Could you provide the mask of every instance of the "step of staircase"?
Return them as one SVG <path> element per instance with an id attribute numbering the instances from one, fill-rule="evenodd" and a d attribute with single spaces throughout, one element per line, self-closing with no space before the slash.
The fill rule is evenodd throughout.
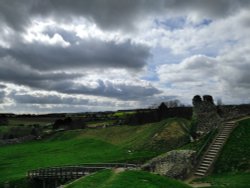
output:
<path id="1" fill-rule="evenodd" d="M 229 135 L 220 135 L 216 138 L 225 138 Z"/>
<path id="2" fill-rule="evenodd" d="M 207 154 L 206 157 L 210 157 L 212 159 L 216 157 L 216 154 Z"/>
<path id="3" fill-rule="evenodd" d="M 222 145 L 223 144 L 217 145 L 218 144 L 211 146 L 211 149 L 220 150 Z"/>
<path id="4" fill-rule="evenodd" d="M 232 127 L 226 127 L 223 129 L 224 131 L 228 130 L 232 130 L 234 128 Z"/>
<path id="5" fill-rule="evenodd" d="M 210 147 L 221 149 L 220 148 L 222 147 L 223 143 L 224 142 L 218 142 L 214 144 Z"/>
<path id="6" fill-rule="evenodd" d="M 208 154 L 213 155 L 217 155 L 218 151 L 214 152 L 215 151 L 208 151 Z"/>
<path id="7" fill-rule="evenodd" d="M 206 170 L 202 169 L 198 169 L 197 171 L 198 173 L 202 173 L 205 174 L 206 172 Z"/>
<path id="8" fill-rule="evenodd" d="M 227 133 L 223 133 L 217 136 L 223 136 L 228 137 L 229 136 L 231 132 Z"/>
<path id="9" fill-rule="evenodd" d="M 213 162 L 213 157 L 207 156 L 205 156 L 204 160 L 207 161 Z"/>
<path id="10" fill-rule="evenodd" d="M 200 166 L 198 170 L 200 170 L 207 171 L 210 167 L 210 165 L 206 166 Z"/>
<path id="11" fill-rule="evenodd" d="M 204 167 L 208 167 L 212 164 L 210 163 L 202 163 L 200 166 L 200 168 Z"/>
<path id="12" fill-rule="evenodd" d="M 230 131 L 234 128 L 232 127 L 226 127 L 228 128 L 224 128 L 223 131 Z"/>
<path id="13" fill-rule="evenodd" d="M 228 134 L 233 130 L 225 130 L 220 133 L 222 134 Z"/>
<path id="14" fill-rule="evenodd" d="M 219 140 L 223 140 L 224 142 L 225 138 L 216 137 L 215 139 L 219 141 Z"/>
<path id="15" fill-rule="evenodd" d="M 198 176 L 202 177 L 205 176 L 205 173 L 196 172 L 195 175 Z"/>
<path id="16" fill-rule="evenodd" d="M 212 148 L 207 152 L 216 152 L 216 154 L 219 150 L 219 148 L 216 149 Z"/>
<path id="17" fill-rule="evenodd" d="M 212 145 L 212 146 L 217 147 L 221 147 L 223 143 L 224 142 L 221 142 L 217 141 L 217 142 Z"/>
<path id="18" fill-rule="evenodd" d="M 210 147 L 207 151 L 208 152 L 209 151 L 213 151 L 218 152 L 221 148 L 222 145 L 214 145 Z"/>

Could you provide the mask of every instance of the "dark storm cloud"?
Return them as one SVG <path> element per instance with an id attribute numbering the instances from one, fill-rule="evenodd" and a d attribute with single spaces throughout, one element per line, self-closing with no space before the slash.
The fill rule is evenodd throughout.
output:
<path id="1" fill-rule="evenodd" d="M 30 93 L 22 94 L 17 94 L 19 93 L 13 91 L 12 93 L 7 96 L 12 99 L 17 103 L 20 104 L 27 104 L 50 105 L 65 105 L 84 106 L 114 106 L 115 104 L 114 102 L 110 101 L 100 101 L 87 99 L 72 97 L 68 96 L 64 96 L 52 94 L 41 95 L 37 94 L 28 94 Z"/>
<path id="2" fill-rule="evenodd" d="M 52 82 L 63 81 L 74 79 L 83 76 L 80 74 L 71 73 L 59 72 L 42 72 L 35 70 L 23 65 L 20 63 L 14 60 L 10 57 L 7 57 L 0 59 L 0 80 L 3 81 L 16 84 L 30 86 L 30 87 L 41 88 L 45 85 Z"/>
<path id="3" fill-rule="evenodd" d="M 16 0 L 2 0 L 0 3 L 0 19 L 5 22 L 10 26 L 16 29 L 21 29 L 26 26 L 33 17 L 53 17 L 60 21 L 70 20 L 75 17 L 84 17 L 98 24 L 101 28 L 110 29 L 120 29 L 127 30 L 136 27 L 136 23 L 147 16 L 168 13 L 189 12 L 191 11 L 195 13 L 210 17 L 218 17 L 230 15 L 235 12 L 240 8 L 245 8 L 249 6 L 250 2 L 246 0 L 211 0 L 207 1 L 193 0 L 186 1 L 180 0 L 160 0 L 156 1 L 148 0 L 124 0 L 120 1 L 114 0 L 77 0 L 73 1 L 69 0 L 26 0 L 22 1 Z"/>
<path id="4" fill-rule="evenodd" d="M 15 100 L 16 103 L 27 104 L 62 104 L 81 105 L 87 105 L 89 104 L 89 100 L 87 99 L 80 99 L 73 97 L 63 97 L 59 95 L 45 95 L 23 94 L 19 94 L 12 92 L 13 93 L 8 96 Z"/>
<path id="5" fill-rule="evenodd" d="M 148 59 L 150 55 L 149 48 L 141 45 L 132 44 L 131 41 L 126 41 L 122 43 L 117 43 L 113 41 L 107 42 L 95 39 L 87 39 L 85 40 L 79 40 L 78 43 L 73 43 L 69 46 L 65 47 L 58 45 L 50 45 L 38 42 L 29 43 L 24 45 L 21 41 L 14 43 L 11 49 L 5 50 L 7 54 L 13 57 L 24 64 L 28 65 L 34 69 L 43 70 L 49 70 L 81 68 L 106 67 L 123 68 L 127 68 L 136 69 L 141 68 L 146 65 Z M 71 40 L 74 40 L 74 37 L 71 37 Z"/>
<path id="6" fill-rule="evenodd" d="M 23 65 L 9 57 L 4 58 L 0 59 L 0 81 L 3 81 L 20 85 L 28 86 L 33 88 L 45 90 L 50 91 L 56 91 L 61 93 L 70 94 L 75 94 L 90 95 L 107 97 L 116 98 L 123 100 L 127 100 L 136 99 L 143 97 L 155 95 L 160 93 L 160 91 L 151 85 L 147 86 L 131 83 L 132 84 L 119 83 L 115 83 L 108 81 L 97 80 L 94 87 L 90 87 L 87 81 L 82 83 L 75 83 L 74 79 L 84 76 L 82 74 L 59 72 L 43 72 L 35 70 Z"/>
<path id="7" fill-rule="evenodd" d="M 50 88 L 48 89 L 52 89 L 62 93 L 73 94 L 83 94 L 88 95 L 101 96 L 115 98 L 122 100 L 138 100 L 138 99 L 150 96 L 161 93 L 162 92 L 151 85 L 147 86 L 145 86 L 137 84 L 115 83 L 108 81 L 99 80 L 95 83 L 98 85 L 94 88 L 83 84 L 75 83 L 70 82 L 66 83 L 65 82 L 59 83 L 58 82 L 49 86 Z"/>
<path id="8" fill-rule="evenodd" d="M 0 90 L 3 89 L 7 88 L 6 87 L 5 85 L 0 84 Z"/>

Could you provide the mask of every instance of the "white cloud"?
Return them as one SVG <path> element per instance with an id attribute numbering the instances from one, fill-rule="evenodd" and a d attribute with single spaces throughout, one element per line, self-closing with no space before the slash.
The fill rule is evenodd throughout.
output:
<path id="1" fill-rule="evenodd" d="M 65 1 L 47 1 L 25 0 L 24 2 L 3 0 L 0 4 L 8 4 L 8 6 L 0 6 L 0 25 L 2 29 L 0 36 L 0 79 L 6 87 L 0 95 L 0 100 L 4 101 L 0 108 L 8 110 L 26 111 L 34 110 L 40 112 L 62 110 L 77 111 L 98 110 L 103 109 L 120 108 L 140 107 L 152 104 L 156 101 L 178 97 L 188 104 L 194 94 L 211 94 L 224 99 L 228 102 L 249 102 L 250 82 L 248 71 L 250 67 L 250 39 L 249 35 L 250 25 L 249 2 L 242 0 L 236 1 L 232 0 L 226 1 L 222 0 L 200 1 L 194 0 L 186 1 L 168 0 L 150 1 L 125 1 L 107 0 L 106 4 L 99 0 L 94 0 L 87 3 L 79 0 L 69 4 Z M 77 104 L 70 108 L 69 102 L 81 104 L 82 110 Z M 58 104 L 53 104 L 56 100 Z"/>
<path id="2" fill-rule="evenodd" d="M 161 84 L 163 85 L 167 83 L 171 84 L 172 88 L 172 92 L 175 91 L 173 94 L 182 94 L 186 98 L 191 98 L 195 93 L 200 94 L 213 94 L 218 97 L 225 98 L 226 102 L 231 103 L 239 102 L 242 103 L 250 102 L 250 98 L 248 94 L 250 93 L 250 77 L 249 73 L 250 67 L 250 47 L 246 41 L 232 47 L 225 52 L 220 54 L 215 58 L 202 55 L 195 55 L 191 57 L 184 59 L 181 63 L 177 64 L 163 65 L 159 66 L 157 72 L 159 76 Z"/>

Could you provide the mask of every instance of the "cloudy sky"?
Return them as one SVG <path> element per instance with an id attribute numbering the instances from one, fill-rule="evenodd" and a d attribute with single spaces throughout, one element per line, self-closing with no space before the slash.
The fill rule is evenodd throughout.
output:
<path id="1" fill-rule="evenodd" d="M 0 112 L 28 113 L 75 112 L 123 109 L 145 107 L 163 101 L 178 99 L 189 105 L 193 96 L 197 94 L 203 95 L 208 94 L 213 95 L 215 99 L 221 99 L 224 104 L 237 103 L 250 103 L 250 0 L 156 0 L 73 0 L 0 0 Z"/>

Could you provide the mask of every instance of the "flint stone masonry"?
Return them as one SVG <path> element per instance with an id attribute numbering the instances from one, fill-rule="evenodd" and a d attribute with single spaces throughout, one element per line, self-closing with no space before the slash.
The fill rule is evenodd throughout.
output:
<path id="1" fill-rule="evenodd" d="M 203 100 L 199 95 L 195 95 L 193 99 L 193 117 L 196 121 L 197 125 L 196 130 L 197 133 L 201 134 L 201 135 L 209 132 L 213 129 L 219 127 L 222 121 L 222 119 L 219 115 L 217 111 L 217 109 L 213 101 L 213 100 L 212 96 L 207 95 L 203 96 Z"/>
<path id="2" fill-rule="evenodd" d="M 173 150 L 155 158 L 154 158 L 143 165 L 141 166 L 142 170 L 146 170 L 157 174 L 173 178 L 180 179 L 184 179 L 188 177 L 192 171 L 194 167 L 196 161 L 195 160 L 195 154 L 196 152 L 192 150 Z"/>
<path id="3" fill-rule="evenodd" d="M 248 104 L 236 105 L 221 105 L 217 106 L 214 104 L 213 97 L 209 95 L 204 95 L 202 99 L 199 95 L 197 95 L 193 97 L 193 119 L 196 120 L 196 133 L 198 133 L 198 135 L 202 135 L 207 133 L 214 129 L 215 128 L 219 127 L 222 123 L 232 119 L 235 119 L 249 115 L 250 115 L 250 105 Z"/>
<path id="4" fill-rule="evenodd" d="M 248 104 L 244 104 L 246 105 L 222 105 L 217 107 L 217 109 L 218 113 L 223 120 L 226 121 L 233 119 L 235 119 L 246 116 L 250 115 L 250 105 Z"/>

